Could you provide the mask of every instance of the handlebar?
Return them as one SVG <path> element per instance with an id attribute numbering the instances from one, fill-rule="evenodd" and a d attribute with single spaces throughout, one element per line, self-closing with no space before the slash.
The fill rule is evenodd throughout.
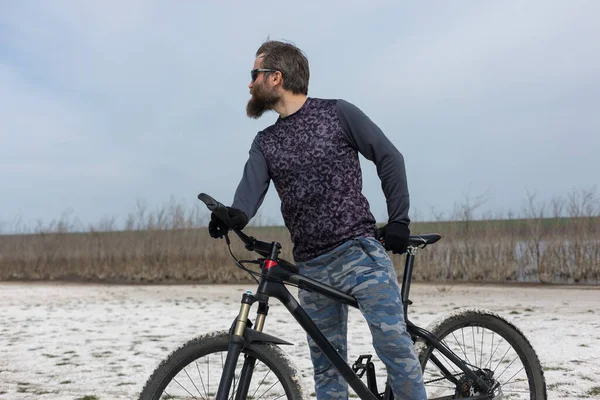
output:
<path id="1" fill-rule="evenodd" d="M 244 243 L 246 250 L 253 251 L 265 257 L 268 257 L 271 251 L 272 243 L 260 241 L 253 237 L 247 235 L 239 229 L 235 228 L 231 229 L 240 239 Z M 209 195 L 204 193 L 200 193 L 197 198 L 204 202 L 209 210 L 213 212 L 216 216 L 225 220 L 228 218 L 228 212 L 227 207 L 217 201 Z M 282 259 L 278 260 L 282 267 L 292 272 L 297 273 L 298 271 L 298 267 L 291 263 Z"/>
<path id="2" fill-rule="evenodd" d="M 269 243 L 257 240 L 256 238 L 244 234 L 240 229 L 234 228 L 232 230 L 240 239 L 244 244 L 246 249 L 257 253 L 264 257 L 269 257 L 273 243 Z M 228 212 L 227 207 L 217 201 L 209 195 L 204 193 L 200 193 L 197 198 L 204 202 L 209 210 L 213 212 L 217 217 L 226 220 L 228 217 Z M 297 266 L 283 259 L 279 258 L 278 263 L 285 269 L 293 273 L 298 273 L 299 271 Z"/>
<path id="3" fill-rule="evenodd" d="M 241 240 L 244 244 L 246 249 L 257 253 L 265 257 L 269 257 L 273 243 L 269 243 L 257 240 L 256 238 L 248 236 L 239 229 L 233 228 L 232 230 Z M 229 220 L 228 208 L 213 198 L 209 195 L 204 193 L 200 193 L 197 198 L 204 202 L 210 211 L 211 211 L 219 218 L 224 221 Z M 415 236 L 410 236 L 408 242 L 409 246 L 418 247 L 423 247 L 436 242 L 441 238 L 441 235 L 434 233 Z M 292 272 L 298 273 L 298 267 L 282 259 L 279 259 L 280 264 L 286 269 Z M 377 239 L 385 246 L 385 241 L 380 235 L 381 229 L 379 229 L 376 235 Z"/>

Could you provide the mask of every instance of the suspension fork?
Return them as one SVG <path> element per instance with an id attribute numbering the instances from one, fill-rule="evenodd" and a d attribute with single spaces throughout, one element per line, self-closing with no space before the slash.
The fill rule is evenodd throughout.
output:
<path id="1" fill-rule="evenodd" d="M 233 332 L 230 333 L 230 340 L 227 355 L 216 398 L 218 400 L 228 400 L 233 379 L 235 375 L 235 370 L 240 353 L 244 346 L 245 340 L 244 335 L 247 325 L 248 317 L 251 306 L 254 301 L 254 297 L 250 292 L 246 292 L 242 297 L 241 305 L 238 316 L 233 327 Z"/>
<path id="2" fill-rule="evenodd" d="M 256 358 L 246 354 L 240 377 L 239 387 L 238 388 L 235 399 L 240 400 L 247 399 L 248 391 L 256 362 Z M 260 301 L 258 307 L 256 321 L 254 329 L 259 332 L 262 332 L 269 307 L 267 303 Z"/>

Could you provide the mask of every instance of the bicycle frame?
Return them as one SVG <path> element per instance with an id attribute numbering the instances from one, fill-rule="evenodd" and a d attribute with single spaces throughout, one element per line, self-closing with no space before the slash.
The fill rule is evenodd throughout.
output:
<path id="1" fill-rule="evenodd" d="M 358 309 L 358 303 L 354 298 L 334 288 L 296 273 L 297 267 L 279 259 L 281 245 L 276 242 L 268 243 L 260 242 L 237 229 L 233 229 L 248 249 L 267 257 L 261 265 L 261 276 L 256 295 L 249 293 L 244 294 L 238 317 L 233 325 L 228 352 L 216 399 L 227 400 L 239 355 L 245 343 L 245 335 L 248 331 L 248 314 L 253 303 L 259 302 L 255 331 L 262 332 L 265 319 L 268 313 L 268 302 L 270 297 L 274 297 L 281 302 L 317 345 L 361 399 L 377 400 L 379 394 L 371 391 L 354 372 L 287 289 L 285 283 L 295 284 L 302 289 L 308 289 L 354 307 Z M 401 290 L 405 319 L 407 330 L 415 342 L 420 338 L 438 350 L 460 369 L 487 394 L 472 399 L 492 398 L 490 385 L 478 375 L 435 336 L 426 330 L 415 325 L 408 320 L 408 306 L 410 302 L 408 298 L 414 260 L 418 245 L 410 245 L 407 255 Z M 242 369 L 236 399 L 245 399 L 247 390 L 253 370 L 255 359 L 247 356 Z M 227 208 L 206 194 L 202 193 L 197 196 L 217 217 L 225 221 L 229 218 Z M 443 373 L 445 378 L 456 384 L 457 380 L 435 356 L 430 359 Z M 385 391 L 385 399 L 393 399 L 389 385 Z M 226 241 L 229 245 L 229 238 L 225 235 Z M 263 333 L 261 337 L 269 337 Z"/>
<path id="2" fill-rule="evenodd" d="M 270 296 L 278 299 L 317 345 L 361 399 L 378 400 L 378 393 L 373 393 L 357 375 L 320 330 L 288 290 L 284 283 L 291 283 L 303 289 L 308 289 L 329 297 L 358 309 L 358 304 L 354 298 L 334 288 L 299 274 L 290 272 L 279 265 L 278 258 L 280 244 L 273 241 L 269 256 L 263 263 L 261 277 L 256 294 L 246 293 L 242 296 L 242 302 L 238 316 L 234 325 L 227 357 L 216 400 L 226 400 L 230 390 L 236 363 L 244 342 L 244 334 L 247 327 L 248 316 L 252 303 L 259 302 L 255 330 L 261 332 L 268 310 L 268 303 Z M 415 340 L 420 337 L 437 349 L 443 354 L 486 392 L 490 391 L 490 386 L 436 337 L 426 330 L 415 325 L 408 320 L 407 311 L 410 302 L 408 298 L 416 248 L 411 246 L 406 261 L 401 292 L 408 331 Z M 236 399 L 245 398 L 252 372 L 254 360 L 247 357 L 243 367 Z M 431 360 L 444 373 L 445 377 L 455 383 L 459 382 L 454 377 L 437 358 L 432 356 Z M 392 391 L 386 388 L 384 399 L 393 399 Z M 485 395 L 477 398 L 492 398 Z"/>

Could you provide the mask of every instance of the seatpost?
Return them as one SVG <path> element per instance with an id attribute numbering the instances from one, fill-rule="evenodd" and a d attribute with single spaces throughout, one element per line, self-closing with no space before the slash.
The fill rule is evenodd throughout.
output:
<path id="1" fill-rule="evenodd" d="M 418 247 L 408 246 L 404 272 L 403 277 L 403 281 L 401 291 L 405 319 L 407 319 L 407 313 L 409 302 L 409 296 L 410 286 L 415 256 Z"/>

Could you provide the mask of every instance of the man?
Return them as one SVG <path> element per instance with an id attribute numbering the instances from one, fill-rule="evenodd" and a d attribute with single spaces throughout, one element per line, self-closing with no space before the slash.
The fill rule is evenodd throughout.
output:
<path id="1" fill-rule="evenodd" d="M 328 100 L 308 97 L 309 68 L 307 59 L 301 50 L 291 44 L 267 40 L 257 51 L 249 87 L 252 96 L 247 105 L 247 116 L 258 119 L 266 110 L 273 110 L 279 114 L 277 121 L 256 135 L 229 213 L 229 226 L 244 227 L 260 206 L 272 180 L 280 198 L 282 215 L 292 238 L 294 259 L 303 274 L 333 286 L 355 297 L 372 333 L 375 351 L 386 366 L 395 397 L 399 399 L 426 399 L 421 371 L 410 336 L 406 331 L 399 287 L 394 269 L 386 250 L 405 253 L 409 234 L 409 197 L 403 157 L 377 126 L 355 106 L 343 100 Z M 299 290 L 300 304 L 332 343 L 347 360 L 347 306 L 311 292 Z M 358 152 L 376 165 L 387 202 L 389 222 L 380 232 L 385 242 L 385 248 L 375 237 L 377 229 L 366 198 L 360 193 L 363 187 Z M 308 336 L 314 371 L 315 388 L 318 399 L 348 399 L 348 385 Z M 229 228 L 213 214 L 209 228 L 212 237 L 222 237 Z"/>

